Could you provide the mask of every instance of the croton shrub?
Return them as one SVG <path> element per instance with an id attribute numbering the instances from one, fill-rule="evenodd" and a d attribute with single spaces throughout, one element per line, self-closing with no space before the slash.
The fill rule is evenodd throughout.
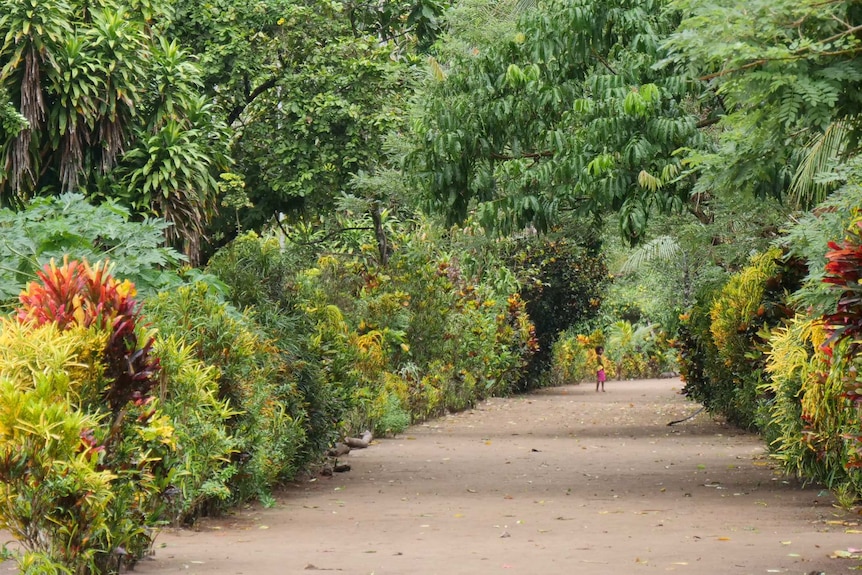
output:
<path id="1" fill-rule="evenodd" d="M 484 397 L 508 393 L 518 384 L 536 347 L 535 333 L 519 294 L 498 297 L 491 288 L 466 276 L 457 260 L 416 238 L 394 254 L 388 267 L 382 268 L 347 258 L 321 257 L 315 266 L 297 275 L 300 298 L 315 327 L 309 337 L 312 352 L 320 356 L 325 385 L 337 390 L 344 407 L 341 422 L 344 433 L 356 433 L 368 427 L 380 434 L 400 432 L 408 424 L 451 410 L 464 409 Z"/>
<path id="2" fill-rule="evenodd" d="M 23 553 L 18 557 L 22 573 L 68 572 L 77 574 L 116 572 L 122 560 L 133 562 L 149 549 L 153 535 L 150 528 L 160 522 L 164 492 L 175 477 L 163 462 L 174 446 L 173 427 L 152 395 L 160 365 L 152 350 L 153 337 L 142 324 L 133 284 L 113 279 L 105 262 L 91 266 L 87 262 L 65 261 L 60 266 L 51 261 L 21 295 L 16 320 L 4 320 L 0 326 L 0 478 L 0 524 L 21 542 Z"/>
<path id="3" fill-rule="evenodd" d="M 773 397 L 764 429 L 774 454 L 790 471 L 833 488 L 848 505 L 862 496 L 862 358 L 859 354 L 862 329 L 862 287 L 859 282 L 862 277 L 862 220 L 856 219 L 842 241 L 827 243 L 825 272 L 821 280 L 832 289 L 833 307 L 822 315 L 799 315 L 785 327 L 773 331 L 767 367 L 772 379 L 764 390 Z"/>
<path id="4" fill-rule="evenodd" d="M 760 410 L 769 399 L 760 392 L 768 374 L 765 370 L 765 353 L 768 346 L 769 330 L 782 325 L 793 316 L 792 306 L 788 304 L 788 297 L 801 286 L 805 268 L 798 259 L 787 257 L 780 248 L 771 248 L 765 252 L 752 256 L 749 265 L 733 275 L 718 293 L 701 295 L 694 306 L 683 316 L 676 342 L 682 374 L 686 382 L 684 393 L 693 399 L 703 402 L 709 410 L 724 415 L 732 422 L 746 428 L 757 428 Z"/>

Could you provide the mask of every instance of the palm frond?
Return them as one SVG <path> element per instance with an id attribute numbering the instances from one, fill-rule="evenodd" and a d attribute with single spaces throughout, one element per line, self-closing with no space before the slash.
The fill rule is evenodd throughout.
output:
<path id="1" fill-rule="evenodd" d="M 622 266 L 619 272 L 623 275 L 637 271 L 646 263 L 657 259 L 667 261 L 672 260 L 677 257 L 681 250 L 679 243 L 675 238 L 666 235 L 660 236 L 634 249 Z"/>
<path id="2" fill-rule="evenodd" d="M 443 67 L 435 57 L 429 55 L 428 61 L 431 74 L 434 79 L 438 81 L 443 81 L 446 77 L 446 73 Z"/>
<path id="3" fill-rule="evenodd" d="M 827 194 L 836 187 L 832 182 L 824 181 L 823 176 L 833 172 L 841 157 L 845 152 L 848 135 L 850 130 L 847 120 L 842 119 L 831 123 L 824 132 L 814 139 L 809 146 L 804 159 L 796 170 L 789 192 L 791 199 L 800 207 L 812 206 L 824 200 Z"/>
<path id="4" fill-rule="evenodd" d="M 638 345 L 643 345 L 653 337 L 654 333 L 654 328 L 652 324 L 641 324 L 637 325 L 632 335 L 632 340 Z"/>
<path id="5" fill-rule="evenodd" d="M 521 14 L 532 9 L 536 7 L 537 3 L 537 0 L 517 0 L 514 11 L 514 14 Z"/>

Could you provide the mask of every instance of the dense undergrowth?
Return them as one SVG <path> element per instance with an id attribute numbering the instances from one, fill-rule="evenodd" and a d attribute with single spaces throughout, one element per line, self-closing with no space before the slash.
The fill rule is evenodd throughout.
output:
<path id="1" fill-rule="evenodd" d="M 743 11 L 691 0 L 571 0 L 543 3 L 421 0 L 386 4 L 272 1 L 211 4 L 175 0 L 126 3 L 0 0 L 5 43 L 0 48 L 0 501 L 0 524 L 20 542 L 20 573 L 91 575 L 115 572 L 146 554 L 159 525 L 186 524 L 252 498 L 269 505 L 279 484 L 314 470 L 334 441 L 369 429 L 381 436 L 489 397 L 596 378 L 599 346 L 608 378 L 636 378 L 681 371 L 687 396 L 735 424 L 759 432 L 788 471 L 830 487 L 848 507 L 862 499 L 862 359 L 862 191 L 859 162 L 860 12 L 856 4 L 755 0 Z"/>
<path id="2" fill-rule="evenodd" d="M 114 276 L 115 263 L 51 259 L 26 287 L 19 282 L 39 258 L 21 257 L 15 274 L 4 276 L 3 290 L 25 287 L 0 327 L 0 519 L 22 544 L 21 569 L 28 573 L 104 573 L 147 553 L 158 525 L 187 523 L 253 498 L 269 504 L 275 487 L 314 467 L 335 440 L 369 429 L 380 435 L 400 433 L 410 424 L 471 406 L 482 399 L 543 385 L 595 380 L 597 346 L 605 347 L 605 369 L 610 378 L 654 377 L 680 364 L 686 394 L 742 426 L 760 430 L 787 469 L 832 487 L 848 505 L 859 496 L 862 461 L 858 346 L 862 311 L 858 286 L 862 271 L 862 226 L 857 210 L 859 188 L 848 186 L 808 217 L 718 287 L 698 293 L 672 340 L 658 324 L 605 314 L 618 303 L 601 300 L 612 277 L 591 246 L 550 237 L 476 241 L 475 228 L 440 230 L 420 221 L 392 229 L 393 249 L 385 266 L 377 261 L 372 243 L 357 251 L 293 248 L 279 235 L 244 234 L 215 254 L 204 271 L 156 269 L 134 259 L 124 267 L 148 289 L 139 295 L 133 283 Z M 148 249 L 157 239 L 126 233 L 109 251 Z M 55 204 L 55 226 L 92 208 L 63 201 Z M 105 252 L 96 240 L 65 234 L 64 238 L 89 257 Z M 136 226 L 115 212 L 117 227 Z M 162 261 L 181 259 L 167 250 Z M 33 209 L 52 209 L 41 201 Z"/>
<path id="3" fill-rule="evenodd" d="M 761 431 L 775 457 L 791 472 L 808 481 L 816 481 L 836 491 L 844 505 L 853 505 L 862 495 L 862 462 L 860 458 L 862 411 L 859 349 L 862 312 L 859 281 L 862 276 L 862 222 L 858 208 L 861 198 L 859 185 L 848 184 L 813 212 L 797 221 L 771 250 L 757 254 L 719 290 L 701 293 L 692 309 L 684 316 L 676 343 L 687 395 L 739 425 Z"/>
<path id="4" fill-rule="evenodd" d="M 596 321 L 606 270 L 599 257 L 577 243 L 536 237 L 505 243 L 476 239 L 474 228 L 452 229 L 443 236 L 427 223 L 405 225 L 392 235 L 398 246 L 385 266 L 363 252 L 293 249 L 278 235 L 244 234 L 214 255 L 205 271 L 152 269 L 136 260 L 120 265 L 104 258 L 105 247 L 98 238 L 65 233 L 57 249 L 102 260 L 94 265 L 82 259 L 49 260 L 38 272 L 39 257 L 20 257 L 17 272 L 3 277 L 3 289 L 10 293 L 35 271 L 39 277 L 6 306 L 14 313 L 0 325 L 0 421 L 0 520 L 24 546 L 19 564 L 26 573 L 104 573 L 134 562 L 147 551 L 159 525 L 188 523 L 251 498 L 270 503 L 276 486 L 312 469 L 335 440 L 370 429 L 377 435 L 398 434 L 411 423 L 466 408 L 487 397 L 512 393 L 556 381 L 541 372 L 548 364 L 570 363 L 568 381 L 581 379 L 570 359 L 558 360 L 557 329 L 586 329 Z M 33 204 L 40 214 L 50 212 L 55 229 L 92 214 L 93 207 L 67 199 Z M 106 249 L 118 254 L 152 248 L 156 237 L 125 233 Z M 121 211 L 112 213 L 101 225 L 134 231 Z M 146 289 L 139 294 L 133 282 L 114 276 L 116 269 L 128 270 Z M 38 228 L 30 237 L 46 241 Z M 180 259 L 168 250 L 163 257 Z"/>

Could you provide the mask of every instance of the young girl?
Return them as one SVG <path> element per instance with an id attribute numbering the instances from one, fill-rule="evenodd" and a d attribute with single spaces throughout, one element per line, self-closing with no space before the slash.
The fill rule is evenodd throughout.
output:
<path id="1" fill-rule="evenodd" d="M 604 370 L 603 357 L 603 350 L 604 352 L 602 345 L 595 348 L 597 364 L 596 387 L 596 392 L 598 392 L 601 385 L 601 391 L 604 392 L 604 383 L 606 379 L 606 375 Z"/>

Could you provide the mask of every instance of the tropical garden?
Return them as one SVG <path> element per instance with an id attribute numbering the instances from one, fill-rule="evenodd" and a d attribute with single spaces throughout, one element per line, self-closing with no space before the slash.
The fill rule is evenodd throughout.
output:
<path id="1" fill-rule="evenodd" d="M 158 526 L 188 524 L 250 499 L 271 504 L 276 487 L 314 469 L 334 441 L 368 429 L 381 436 L 490 397 L 595 378 L 596 346 L 604 346 L 609 377 L 634 378 L 679 372 L 687 396 L 740 427 L 757 431 L 788 472 L 829 487 L 849 507 L 862 499 L 862 158 L 862 3 L 857 0 L 398 0 L 369 4 L 350 0 L 127 0 L 0 0 L 0 525 L 20 542 L 14 554 L 21 573 L 90 575 L 116 572 L 147 554 Z"/>

